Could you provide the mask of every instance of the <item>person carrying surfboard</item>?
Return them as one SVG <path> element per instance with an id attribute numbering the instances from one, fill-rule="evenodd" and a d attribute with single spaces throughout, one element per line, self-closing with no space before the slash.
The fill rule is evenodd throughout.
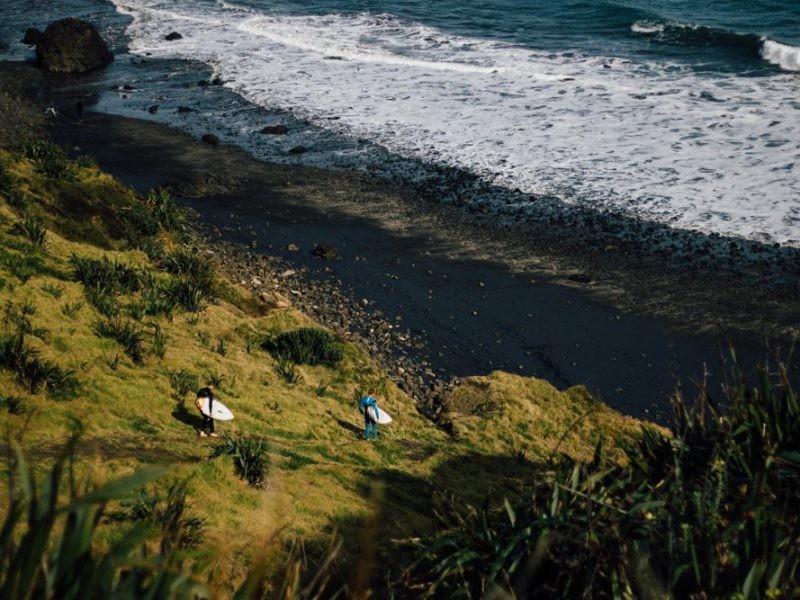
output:
<path id="1" fill-rule="evenodd" d="M 377 439 L 378 411 L 377 400 L 374 396 L 371 390 L 367 395 L 361 398 L 358 408 L 365 418 L 365 432 L 364 436 L 366 440 Z"/>
<path id="2" fill-rule="evenodd" d="M 200 413 L 203 420 L 199 432 L 200 437 L 218 437 L 214 430 L 214 419 L 203 412 L 202 407 L 204 399 L 208 398 L 208 413 L 211 414 L 213 410 L 214 395 L 213 394 L 215 387 L 213 383 L 207 382 L 206 387 L 199 390 L 196 395 L 195 405 Z"/>

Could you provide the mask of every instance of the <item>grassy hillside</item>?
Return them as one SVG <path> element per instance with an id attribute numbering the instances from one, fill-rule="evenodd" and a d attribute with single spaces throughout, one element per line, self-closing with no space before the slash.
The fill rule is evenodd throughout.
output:
<path id="1" fill-rule="evenodd" d="M 392 539 L 413 537 L 429 530 L 435 521 L 430 499 L 435 493 L 456 492 L 465 501 L 480 502 L 490 490 L 517 497 L 538 461 L 562 453 L 576 460 L 590 460 L 601 437 L 620 460 L 617 442 L 633 439 L 641 425 L 610 410 L 578 387 L 562 393 L 543 382 L 500 373 L 466 380 L 450 400 L 450 434 L 418 414 L 411 399 L 396 387 L 361 348 L 341 340 L 343 358 L 330 366 L 297 364 L 261 346 L 282 333 L 316 325 L 294 308 L 272 308 L 213 272 L 213 250 L 200 243 L 167 197 L 156 193 L 143 199 L 97 170 L 90 159 L 66 160 L 57 148 L 33 143 L 18 153 L 0 152 L 0 303 L 3 313 L 0 352 L 0 421 L 11 437 L 19 440 L 32 465 L 41 473 L 53 462 L 77 422 L 84 431 L 76 447 L 78 474 L 100 482 L 159 464 L 171 468 L 156 486 L 163 493 L 171 481 L 187 480 L 191 514 L 201 519 L 199 550 L 213 589 L 225 596 L 243 579 L 267 540 L 274 540 L 269 557 L 277 566 L 294 541 L 303 540 L 311 557 L 320 554 L 338 531 L 345 542 L 337 563 L 355 591 L 384 576 Z M 236 420 L 218 425 L 219 433 L 265 445 L 266 473 L 263 487 L 254 487 L 236 475 L 230 456 L 210 457 L 218 439 L 198 437 L 193 392 L 209 378 L 218 382 L 219 397 L 235 412 Z M 356 409 L 357 398 L 369 388 L 377 389 L 382 405 L 395 419 L 375 443 L 360 440 L 362 421 Z M 101 526 L 96 544 L 108 548 L 126 527 L 113 523 Z M 8 506 L 8 490 L 0 490 L 0 506 Z"/>

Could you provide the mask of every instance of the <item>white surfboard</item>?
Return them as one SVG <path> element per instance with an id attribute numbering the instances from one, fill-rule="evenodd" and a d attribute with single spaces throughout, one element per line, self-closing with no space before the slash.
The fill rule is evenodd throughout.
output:
<path id="1" fill-rule="evenodd" d="M 234 419 L 234 415 L 223 403 L 216 399 L 213 402 L 212 411 L 209 413 L 208 407 L 210 398 L 204 397 L 201 401 L 200 411 L 205 415 L 210 417 L 215 420 L 226 421 Z"/>
<path id="2" fill-rule="evenodd" d="M 383 410 L 375 406 L 369 406 L 367 409 L 369 412 L 371 418 L 379 424 L 388 424 L 392 422 L 391 416 Z M 377 413 L 377 419 L 376 416 L 376 411 Z"/>

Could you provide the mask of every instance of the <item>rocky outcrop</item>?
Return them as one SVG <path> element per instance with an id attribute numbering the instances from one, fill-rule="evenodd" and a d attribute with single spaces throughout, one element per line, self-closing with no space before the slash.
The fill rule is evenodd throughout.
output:
<path id="1" fill-rule="evenodd" d="M 208 133 L 202 136 L 201 140 L 206 143 L 213 145 L 218 145 L 220 142 L 219 138 L 216 135 Z"/>
<path id="2" fill-rule="evenodd" d="M 25 32 L 22 42 L 27 45 L 36 45 L 42 37 L 42 32 L 35 28 L 28 28 Z"/>
<path id="3" fill-rule="evenodd" d="M 80 73 L 103 68 L 112 62 L 114 58 L 106 43 L 92 24 L 78 19 L 66 18 L 55 22 L 48 26 L 37 42 L 36 47 L 37 64 L 46 71 L 66 73 Z"/>
<path id="4" fill-rule="evenodd" d="M 175 31 L 172 32 L 165 36 L 165 40 L 170 41 L 174 41 L 182 39 L 184 37 L 179 33 Z"/>

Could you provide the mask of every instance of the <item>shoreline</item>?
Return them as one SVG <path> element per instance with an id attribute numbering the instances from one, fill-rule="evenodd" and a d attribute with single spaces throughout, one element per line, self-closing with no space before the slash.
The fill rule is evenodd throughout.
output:
<path id="1" fill-rule="evenodd" d="M 600 252 L 587 251 L 585 239 L 563 237 L 566 228 L 556 228 L 548 238 L 534 238 L 488 226 L 484 215 L 432 203 L 412 189 L 374 181 L 362 174 L 263 163 L 236 147 L 206 145 L 181 132 L 156 123 L 89 112 L 82 126 L 63 116 L 49 127 L 56 140 L 77 152 L 94 154 L 102 168 L 140 191 L 167 184 L 184 204 L 196 211 L 214 238 L 234 245 L 224 251 L 230 272 L 259 292 L 276 290 L 315 318 L 341 333 L 350 332 L 377 356 L 399 384 L 414 395 L 428 414 L 435 413 L 451 382 L 462 376 L 483 374 L 498 369 L 545 378 L 561 388 L 584 383 L 612 407 L 632 415 L 662 421 L 676 382 L 702 377 L 702 364 L 719 364 L 719 342 L 731 335 L 747 363 L 758 361 L 763 334 L 788 344 L 800 307 L 778 291 L 733 280 L 722 272 L 701 277 L 637 254 L 628 247 Z M 343 257 L 339 260 L 316 260 L 309 252 L 316 243 L 334 244 Z M 295 253 L 285 249 L 292 244 L 301 249 Z M 718 327 L 719 338 L 707 333 Z"/>

